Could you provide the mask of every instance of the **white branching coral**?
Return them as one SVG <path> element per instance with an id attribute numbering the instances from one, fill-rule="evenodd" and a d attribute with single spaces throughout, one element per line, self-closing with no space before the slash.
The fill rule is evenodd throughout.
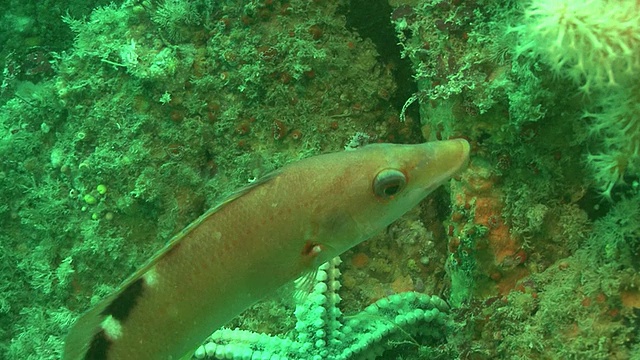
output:
<path id="1" fill-rule="evenodd" d="M 170 39 L 176 41 L 183 40 L 188 32 L 188 26 L 198 24 L 201 20 L 193 2 L 186 0 L 165 0 L 160 4 L 151 17 L 152 21 L 156 23 L 166 34 Z"/>

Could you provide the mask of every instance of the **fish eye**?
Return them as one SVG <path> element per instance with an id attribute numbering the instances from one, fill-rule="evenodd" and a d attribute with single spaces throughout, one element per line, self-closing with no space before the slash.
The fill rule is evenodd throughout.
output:
<path id="1" fill-rule="evenodd" d="M 378 197 L 385 199 L 389 198 L 393 196 L 399 192 L 405 187 L 406 183 L 406 177 L 403 172 L 393 169 L 385 169 L 378 173 L 375 178 L 373 182 L 373 188 L 374 194 Z"/>

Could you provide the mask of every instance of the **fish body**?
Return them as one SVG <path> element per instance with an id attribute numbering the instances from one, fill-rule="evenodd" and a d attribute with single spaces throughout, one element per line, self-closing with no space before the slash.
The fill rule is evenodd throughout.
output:
<path id="1" fill-rule="evenodd" d="M 244 310 L 282 286 L 379 232 L 417 204 L 433 190 L 465 167 L 469 156 L 469 145 L 464 139 L 411 145 L 375 144 L 357 150 L 320 155 L 292 163 L 237 193 L 203 215 L 174 237 L 167 245 L 113 293 L 82 316 L 72 328 L 66 340 L 63 360 L 96 359 L 136 360 L 140 359 L 177 360 L 193 351 L 208 335 L 231 320 Z"/>

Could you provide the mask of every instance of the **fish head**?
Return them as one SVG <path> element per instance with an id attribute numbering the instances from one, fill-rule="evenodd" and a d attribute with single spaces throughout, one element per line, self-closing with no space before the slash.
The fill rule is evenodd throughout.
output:
<path id="1" fill-rule="evenodd" d="M 318 181 L 313 185 L 325 188 L 311 190 L 316 194 L 320 194 L 315 200 L 317 206 L 314 210 L 317 227 L 317 239 L 323 250 L 319 259 L 320 263 L 340 254 L 361 242 L 375 235 L 413 208 L 435 189 L 466 168 L 469 160 L 470 144 L 464 139 L 451 140 L 409 145 L 389 144 L 372 144 L 357 150 L 335 154 L 336 158 L 331 163 L 331 167 L 315 173 L 322 173 L 324 181 Z"/>

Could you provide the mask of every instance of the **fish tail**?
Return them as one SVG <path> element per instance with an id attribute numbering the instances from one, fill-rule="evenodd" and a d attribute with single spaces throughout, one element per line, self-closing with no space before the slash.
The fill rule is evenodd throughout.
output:
<path id="1" fill-rule="evenodd" d="M 66 339 L 63 356 L 63 360 L 81 360 L 86 358 L 86 354 L 92 342 L 96 340 L 99 333 L 104 330 L 101 324 L 105 321 L 106 317 L 103 313 L 105 309 L 110 303 L 106 301 L 102 301 L 99 305 L 93 308 L 78 319 L 78 320 L 73 326 Z"/>

